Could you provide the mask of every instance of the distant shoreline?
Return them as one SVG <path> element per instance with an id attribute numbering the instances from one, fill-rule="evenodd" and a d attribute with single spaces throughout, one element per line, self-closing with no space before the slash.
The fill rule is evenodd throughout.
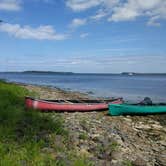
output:
<path id="1" fill-rule="evenodd" d="M 0 73 L 13 74 L 18 74 L 16 73 L 21 74 L 52 74 L 67 75 L 78 75 L 76 74 L 85 75 L 118 75 L 131 76 L 135 75 L 150 76 L 159 75 L 159 76 L 161 75 L 166 76 L 166 73 L 142 73 L 130 72 L 114 73 L 79 73 L 69 72 L 49 71 L 19 71 L 21 72 L 15 71 L 10 71 L 6 72 L 0 72 Z"/>

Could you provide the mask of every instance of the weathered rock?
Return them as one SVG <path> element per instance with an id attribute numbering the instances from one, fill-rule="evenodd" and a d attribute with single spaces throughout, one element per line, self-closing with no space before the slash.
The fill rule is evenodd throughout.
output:
<path id="1" fill-rule="evenodd" d="M 145 162 L 146 161 L 139 157 L 134 161 L 133 160 L 132 165 L 135 166 L 147 166 L 147 163 Z"/>
<path id="2" fill-rule="evenodd" d="M 160 166 L 166 166 L 166 149 L 163 155 L 163 153 L 162 153 L 157 156 L 156 157 L 156 164 L 157 162 L 156 166 L 158 164 Z"/>
<path id="3" fill-rule="evenodd" d="M 122 159 L 122 155 L 121 151 L 112 151 L 111 154 L 111 158 L 112 160 L 116 160 L 117 161 Z"/>

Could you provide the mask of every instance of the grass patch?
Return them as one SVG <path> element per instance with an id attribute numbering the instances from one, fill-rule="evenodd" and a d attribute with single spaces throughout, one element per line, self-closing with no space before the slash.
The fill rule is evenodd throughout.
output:
<path id="1" fill-rule="evenodd" d="M 88 139 L 88 137 L 87 133 L 84 132 L 79 134 L 79 139 L 86 140 Z"/>
<path id="2" fill-rule="evenodd" d="M 77 166 L 92 165 L 90 161 L 86 158 L 82 158 L 82 156 L 79 156 L 75 150 L 70 148 L 72 145 L 69 146 L 70 142 L 68 136 L 68 132 L 64 129 L 63 125 L 64 121 L 61 115 L 52 113 L 45 114 L 32 110 L 26 110 L 24 104 L 25 96 L 32 96 L 37 94 L 31 93 L 26 89 L 17 85 L 11 83 L 7 83 L 3 81 L 0 81 L 0 166 L 20 166 L 24 165 L 31 166 L 65 166 L 69 165 Z M 83 135 L 81 139 L 85 139 L 86 135 Z"/>
<path id="3" fill-rule="evenodd" d="M 122 163 L 123 166 L 133 166 L 132 162 L 129 160 L 124 160 Z"/>
<path id="4" fill-rule="evenodd" d="M 74 166 L 94 166 L 93 162 L 88 161 L 86 158 L 87 157 L 82 157 L 80 158 L 74 162 Z"/>
<path id="5" fill-rule="evenodd" d="M 112 152 L 118 150 L 118 149 L 120 145 L 115 141 L 111 142 L 109 146 L 108 146 L 111 150 Z"/>
<path id="6" fill-rule="evenodd" d="M 57 117 L 54 121 L 49 114 L 43 114 L 30 110 L 26 111 L 24 107 L 24 97 L 27 95 L 32 95 L 26 89 L 18 86 L 14 84 L 5 83 L 4 81 L 0 81 L 0 166 L 6 166 L 10 165 L 14 166 L 25 165 L 55 165 L 55 159 L 50 154 L 46 153 L 42 153 L 42 149 L 46 147 L 50 147 L 52 143 L 49 135 L 61 135 L 65 137 L 67 136 L 67 132 L 64 129 L 62 123 L 63 122 L 61 117 Z"/>

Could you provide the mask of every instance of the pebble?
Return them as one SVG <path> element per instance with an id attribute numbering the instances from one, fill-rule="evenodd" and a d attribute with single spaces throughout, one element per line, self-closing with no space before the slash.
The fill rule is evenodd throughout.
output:
<path id="1" fill-rule="evenodd" d="M 141 158 L 139 157 L 134 161 L 131 163 L 135 166 L 146 166 L 148 164 L 145 162 L 146 161 Z"/>

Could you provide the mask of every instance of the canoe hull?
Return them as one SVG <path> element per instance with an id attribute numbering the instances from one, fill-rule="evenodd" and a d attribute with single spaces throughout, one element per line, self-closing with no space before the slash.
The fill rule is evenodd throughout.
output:
<path id="1" fill-rule="evenodd" d="M 166 105 L 163 105 L 159 106 L 161 105 L 151 106 L 142 106 L 136 105 L 120 104 L 122 105 L 118 104 L 113 104 L 115 105 L 110 104 L 109 107 L 109 114 L 113 116 L 125 115 L 140 114 L 138 115 L 143 114 L 153 114 L 166 113 Z"/>
<path id="2" fill-rule="evenodd" d="M 30 109 L 30 108 L 39 110 L 44 111 L 69 111 L 67 112 L 74 111 L 79 111 L 81 112 L 92 111 L 107 110 L 108 108 L 108 104 L 106 103 L 94 103 L 90 104 L 82 103 L 59 103 L 46 100 L 39 100 L 30 98 L 26 98 L 25 101 L 26 108 Z M 121 104 L 123 102 L 122 99 L 117 99 L 110 102 L 113 104 Z"/>

